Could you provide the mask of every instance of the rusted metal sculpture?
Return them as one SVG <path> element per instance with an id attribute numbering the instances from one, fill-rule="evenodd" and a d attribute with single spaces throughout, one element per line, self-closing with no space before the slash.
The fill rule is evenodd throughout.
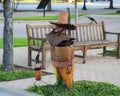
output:
<path id="1" fill-rule="evenodd" d="M 73 77 L 73 73 L 75 61 L 74 54 L 74 47 L 72 45 L 74 41 L 74 38 L 73 38 L 67 34 L 66 33 L 65 31 L 68 30 L 75 30 L 76 28 L 77 27 L 71 24 L 67 24 L 68 17 L 68 13 L 66 12 L 60 12 L 60 13 L 59 17 L 58 22 L 50 22 L 50 23 L 55 25 L 55 27 L 52 32 L 50 32 L 47 36 L 47 38 L 51 45 L 51 54 L 52 64 L 54 68 L 56 76 L 57 81 L 60 82 L 58 81 L 64 80 L 65 83 L 67 88 L 71 88 L 72 87 Z"/>

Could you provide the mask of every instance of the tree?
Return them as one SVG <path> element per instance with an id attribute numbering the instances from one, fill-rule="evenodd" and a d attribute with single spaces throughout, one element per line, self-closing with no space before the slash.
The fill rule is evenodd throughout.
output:
<path id="1" fill-rule="evenodd" d="M 4 0 L 3 6 L 4 8 L 4 24 L 3 39 L 3 45 L 4 43 L 3 52 L 3 69 L 6 70 L 14 70 L 13 59 L 13 17 L 12 19 L 13 13 L 13 1 L 11 0 Z"/>
<path id="2" fill-rule="evenodd" d="M 109 9 L 114 9 L 113 4 L 113 0 L 110 0 L 110 4 Z"/>

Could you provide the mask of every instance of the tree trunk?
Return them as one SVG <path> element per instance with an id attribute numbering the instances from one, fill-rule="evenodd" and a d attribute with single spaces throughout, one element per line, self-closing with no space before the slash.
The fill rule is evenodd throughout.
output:
<path id="1" fill-rule="evenodd" d="M 13 1 L 11 0 L 4 0 L 4 25 L 3 40 L 3 46 L 4 44 L 3 51 L 3 69 L 6 70 L 14 70 L 13 59 L 13 18 L 12 20 L 13 12 Z"/>
<path id="2" fill-rule="evenodd" d="M 114 9 L 113 4 L 113 0 L 110 0 L 110 4 L 109 9 Z"/>

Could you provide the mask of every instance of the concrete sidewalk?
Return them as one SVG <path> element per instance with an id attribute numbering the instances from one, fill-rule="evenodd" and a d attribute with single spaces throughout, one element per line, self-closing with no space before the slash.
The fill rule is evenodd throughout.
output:
<path id="1" fill-rule="evenodd" d="M 13 87 L 2 85 L 4 84 L 0 84 L 0 96 L 40 96 L 40 95 L 32 93 L 29 92 L 21 89 L 21 90 Z"/>
<path id="2" fill-rule="evenodd" d="M 102 57 L 101 55 L 97 55 L 101 53 L 102 53 L 102 49 L 91 49 L 93 50 L 88 50 L 88 53 L 87 60 L 86 64 L 82 64 L 82 59 L 78 58 L 76 58 L 76 62 L 74 72 L 74 77 L 73 75 L 74 81 L 84 80 L 97 81 L 108 82 L 114 84 L 118 86 L 120 86 L 120 59 L 116 59 L 116 57 Z M 30 78 L 28 79 L 24 79 L 11 81 L 5 82 L 0 82 L 0 84 L 3 84 L 5 86 L 11 86 L 12 88 L 25 89 L 30 86 L 35 84 L 35 80 L 34 78 Z M 39 85 L 43 85 L 47 83 L 48 84 L 54 84 L 56 81 L 55 75 L 54 74 L 52 75 L 43 76 L 41 80 L 42 81 L 37 81 L 36 84 Z M 53 66 L 52 65 L 50 61 L 50 54 L 48 51 L 47 56 L 47 69 L 45 71 L 54 73 Z M 18 56 L 20 55 L 18 55 L 20 51 L 18 50 L 26 50 L 25 46 L 24 48 L 16 48 L 16 51 L 19 51 L 18 54 L 16 54 L 17 57 L 15 60 L 18 62 L 17 60 L 16 59 L 20 57 Z M 79 51 L 75 51 L 76 54 L 81 54 L 81 52 Z M 24 64 L 20 66 L 27 66 L 26 64 L 28 63 L 24 63 Z M 22 57 L 24 54 L 22 56 L 22 53 L 21 52 Z M 20 61 L 23 59 L 19 60 Z M 43 83 L 44 82 L 46 83 Z"/>

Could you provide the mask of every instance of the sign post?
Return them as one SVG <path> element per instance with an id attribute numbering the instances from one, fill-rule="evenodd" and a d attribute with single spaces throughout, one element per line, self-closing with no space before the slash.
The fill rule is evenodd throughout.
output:
<path id="1" fill-rule="evenodd" d="M 41 0 L 41 1 L 37 7 L 37 9 L 43 9 L 43 15 L 45 18 L 45 9 L 48 4 L 50 1 L 51 0 Z"/>

